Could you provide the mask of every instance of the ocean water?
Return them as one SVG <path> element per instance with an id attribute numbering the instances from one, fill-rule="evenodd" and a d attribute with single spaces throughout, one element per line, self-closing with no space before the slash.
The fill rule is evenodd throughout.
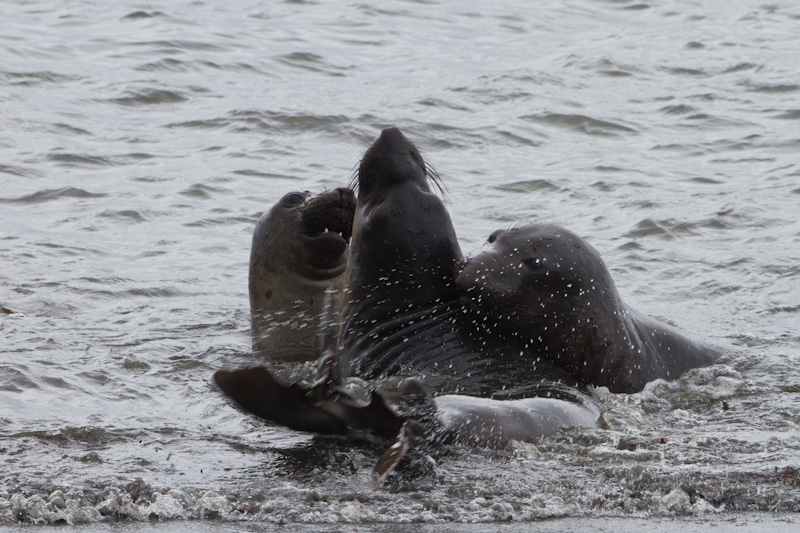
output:
<path id="1" fill-rule="evenodd" d="M 57 524 L 180 529 L 187 519 L 207 531 L 238 527 L 265 531 L 282 524 L 331 530 L 351 524 L 394 532 L 410 521 L 441 532 L 455 523 L 533 530 L 540 521 L 566 531 L 610 523 L 614 532 L 641 526 L 691 529 L 709 524 L 795 527 L 800 517 L 800 157 L 800 3 L 745 0 L 389 1 L 377 2 L 289 1 L 60 2 L 9 0 L 0 4 L 0 434 L 0 525 Z M 605 406 L 605 429 L 570 429 L 551 437 L 498 450 L 453 447 L 412 461 L 379 490 L 372 487 L 369 472 L 382 450 L 373 444 L 304 435 L 247 417 L 229 406 L 209 382 L 215 369 L 261 363 L 250 347 L 247 270 L 251 232 L 259 216 L 288 191 L 334 188 L 349 183 L 360 157 L 384 126 L 398 125 L 444 178 L 448 206 L 465 253 L 479 248 L 491 231 L 526 221 L 563 223 L 601 251 L 626 302 L 653 317 L 737 349 L 737 358 L 628 395 L 593 391 Z"/>

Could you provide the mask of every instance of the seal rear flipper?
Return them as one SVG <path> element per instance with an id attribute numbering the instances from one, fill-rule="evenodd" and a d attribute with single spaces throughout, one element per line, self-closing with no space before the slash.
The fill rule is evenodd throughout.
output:
<path id="1" fill-rule="evenodd" d="M 221 390 L 239 406 L 250 413 L 278 424 L 302 431 L 326 434 L 344 434 L 348 430 L 346 421 L 329 412 L 309 396 L 310 389 L 305 389 L 297 384 L 283 385 L 275 381 L 267 369 L 260 366 L 229 371 L 221 369 L 214 374 L 214 381 Z"/>
<path id="2" fill-rule="evenodd" d="M 407 420 L 402 426 L 397 435 L 395 442 L 388 448 L 383 453 L 373 469 L 373 483 L 376 488 L 381 486 L 396 467 L 409 450 L 411 441 L 415 434 L 411 421 Z"/>
<path id="3" fill-rule="evenodd" d="M 381 437 L 392 438 L 396 436 L 406 419 L 392 408 L 377 391 L 373 391 L 369 403 L 358 401 L 342 388 L 334 386 L 324 375 L 314 386 L 304 387 L 294 383 L 288 386 L 277 382 L 265 367 L 259 366 L 230 371 L 220 370 L 214 374 L 214 381 L 224 393 L 243 409 L 259 417 L 296 430 L 324 434 L 345 434 L 352 429 L 366 430 Z"/>

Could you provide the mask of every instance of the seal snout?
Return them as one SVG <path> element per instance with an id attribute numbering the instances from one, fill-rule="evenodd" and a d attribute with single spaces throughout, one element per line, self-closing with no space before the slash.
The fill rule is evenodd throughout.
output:
<path id="1" fill-rule="evenodd" d="M 423 190 L 428 191 L 427 178 L 427 167 L 420 153 L 411 141 L 396 127 L 390 127 L 383 130 L 379 136 L 363 156 L 358 173 L 358 181 L 359 193 L 362 200 L 373 192 L 384 190 L 389 186 L 409 183 L 413 183 Z"/>
<path id="2" fill-rule="evenodd" d="M 480 312 L 480 304 L 482 293 L 482 287 L 484 280 L 478 275 L 480 271 L 475 271 L 470 259 L 466 259 L 457 264 L 455 270 L 455 282 L 459 292 L 459 301 L 462 307 L 476 313 Z"/>
<path id="3" fill-rule="evenodd" d="M 377 145 L 385 145 L 386 148 L 397 145 L 406 146 L 411 144 L 409 140 L 405 136 L 397 126 L 392 126 L 382 130 L 380 135 L 374 144 Z"/>

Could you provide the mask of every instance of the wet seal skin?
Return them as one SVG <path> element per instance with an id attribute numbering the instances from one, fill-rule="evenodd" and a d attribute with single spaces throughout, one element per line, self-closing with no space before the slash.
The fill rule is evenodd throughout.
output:
<path id="1" fill-rule="evenodd" d="M 564 371 L 536 355 L 520 353 L 516 345 L 503 343 L 504 336 L 483 330 L 461 306 L 455 275 L 462 256 L 450 218 L 441 199 L 430 188 L 439 181 L 413 144 L 396 128 L 387 128 L 364 154 L 357 175 L 358 199 L 344 281 L 345 287 L 338 334 L 327 332 L 320 379 L 314 385 L 280 384 L 265 366 L 215 373 L 215 384 L 241 408 L 264 419 L 303 431 L 350 436 L 364 431 L 390 444 L 375 467 L 374 480 L 380 485 L 395 468 L 413 444 L 434 445 L 454 441 L 474 445 L 501 447 L 513 440 L 530 440 L 573 426 L 596 427 L 600 413 L 597 402 Z M 374 390 L 368 402 L 355 401 L 345 388 L 343 379 L 351 376 L 369 380 L 394 376 L 409 377 L 397 405 L 392 405 Z"/>
<path id="2" fill-rule="evenodd" d="M 579 236 L 558 225 L 536 224 L 495 231 L 489 238 L 487 247 L 460 265 L 456 281 L 464 304 L 479 321 L 490 322 L 495 330 L 517 344 L 521 350 L 531 350 L 563 367 L 582 383 L 608 387 L 610 391 L 629 393 L 639 391 L 650 381 L 660 378 L 674 380 L 689 369 L 710 365 L 726 352 L 724 348 L 703 341 L 637 312 L 622 301 L 608 269 L 597 251 Z"/>
<path id="3" fill-rule="evenodd" d="M 432 191 L 431 186 L 441 185 L 438 176 L 425 162 L 416 147 L 396 128 L 386 128 L 365 153 L 359 166 L 356 184 L 359 197 L 354 223 L 345 281 L 346 292 L 341 316 L 340 351 L 343 374 L 369 378 L 397 374 L 403 369 L 422 370 L 425 363 L 434 363 L 435 353 L 423 354 L 419 350 L 429 348 L 432 340 L 439 338 L 443 329 L 453 329 L 443 324 L 449 311 L 447 304 L 457 301 L 458 295 L 454 282 L 454 267 L 463 257 L 448 213 L 441 199 Z"/>
<path id="4" fill-rule="evenodd" d="M 341 291 L 356 201 L 353 191 L 347 188 L 339 188 L 317 194 L 307 192 L 289 192 L 260 218 L 254 230 L 251 249 L 249 273 L 249 288 L 253 342 L 254 350 L 273 355 L 288 356 L 304 360 L 314 360 L 321 355 L 319 336 L 327 291 L 330 298 L 338 298 Z"/>
<path id="5" fill-rule="evenodd" d="M 463 258 L 451 220 L 443 202 L 432 189 L 442 187 L 440 178 L 426 163 L 415 146 L 396 128 L 384 129 L 362 158 L 355 185 L 359 196 L 345 277 L 345 294 L 338 340 L 338 353 L 342 375 L 371 379 L 393 376 L 423 377 L 436 392 L 507 398 L 540 395 L 534 389 L 544 382 L 556 382 L 570 386 L 574 381 L 565 371 L 533 354 L 522 354 L 513 346 L 506 346 L 501 335 L 479 327 L 463 312 L 455 279 L 456 268 Z"/>
<path id="6" fill-rule="evenodd" d="M 455 280 L 456 268 L 463 258 L 450 217 L 441 199 L 433 191 L 442 187 L 439 175 L 428 166 L 415 146 L 398 128 L 386 128 L 364 154 L 357 173 L 358 205 L 354 221 L 345 281 L 345 299 L 341 314 L 338 350 L 342 375 L 373 379 L 399 375 L 423 380 L 433 390 L 427 403 L 435 413 L 424 418 L 435 421 L 437 437 L 482 445 L 501 446 L 512 440 L 525 440 L 551 434 L 561 428 L 579 425 L 594 427 L 600 412 L 592 398 L 564 371 L 535 354 L 521 354 L 515 344 L 504 344 L 503 336 L 476 326 L 472 316 L 463 312 Z M 404 435 L 401 430 L 394 450 L 403 451 Z M 421 424 L 417 413 L 410 418 Z"/>

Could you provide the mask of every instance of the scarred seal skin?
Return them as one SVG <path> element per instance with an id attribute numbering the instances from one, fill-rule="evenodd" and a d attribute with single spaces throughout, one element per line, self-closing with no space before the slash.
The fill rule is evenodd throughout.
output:
<path id="1" fill-rule="evenodd" d="M 650 381 L 660 378 L 672 380 L 692 368 L 710 365 L 727 351 L 723 348 L 703 341 L 639 313 L 624 303 L 600 254 L 582 238 L 563 227 L 545 224 L 531 224 L 491 233 L 486 248 L 460 265 L 456 281 L 464 304 L 479 321 L 491 323 L 494 330 L 522 350 L 537 353 L 565 369 L 581 383 L 608 387 L 611 392 L 638 392 Z"/>
<path id="2" fill-rule="evenodd" d="M 334 296 L 341 291 L 356 200 L 353 191 L 347 188 L 339 188 L 313 195 L 307 191 L 288 193 L 260 218 L 254 230 L 251 249 L 249 273 L 249 289 L 254 350 L 273 356 L 277 355 L 303 360 L 316 359 L 321 353 L 319 337 L 323 328 L 322 320 L 326 291 Z"/>

